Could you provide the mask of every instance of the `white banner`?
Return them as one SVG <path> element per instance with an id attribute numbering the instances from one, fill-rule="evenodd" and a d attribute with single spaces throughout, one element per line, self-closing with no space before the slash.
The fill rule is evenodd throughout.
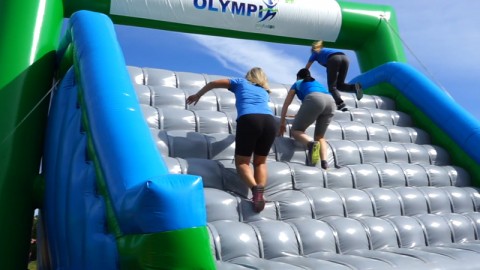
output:
<path id="1" fill-rule="evenodd" d="M 110 14 L 183 24 L 261 34 L 295 38 L 318 40 L 333 41 L 337 39 L 341 26 L 342 19 L 340 5 L 334 0 L 240 0 L 236 1 L 226 0 L 111 0 Z"/>

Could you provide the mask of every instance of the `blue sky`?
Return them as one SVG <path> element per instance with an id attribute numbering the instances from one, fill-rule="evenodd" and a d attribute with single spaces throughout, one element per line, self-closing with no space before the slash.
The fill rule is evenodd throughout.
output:
<path id="1" fill-rule="evenodd" d="M 480 52 L 478 48 L 480 44 L 480 0 L 424 0 L 412 1 L 390 0 L 372 0 L 356 1 L 349 2 L 357 2 L 390 5 L 396 10 L 400 36 L 403 42 L 408 62 L 448 92 L 456 101 L 480 121 Z M 123 50 L 127 64 L 132 66 L 160 68 L 170 70 L 219 75 L 243 77 L 246 71 L 254 66 L 260 66 L 265 70 L 271 81 L 288 84 L 292 83 L 299 68 L 303 67 L 309 55 L 309 46 L 287 45 L 256 41 L 187 34 L 125 26 L 116 26 L 117 37 Z M 354 53 L 347 51 L 351 59 L 350 71 L 347 80 L 360 74 Z M 316 63 L 311 71 L 318 80 L 325 82 L 325 70 Z"/>

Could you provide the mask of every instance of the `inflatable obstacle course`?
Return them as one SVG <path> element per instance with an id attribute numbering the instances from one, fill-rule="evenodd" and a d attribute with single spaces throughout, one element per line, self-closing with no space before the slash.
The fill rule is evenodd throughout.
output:
<path id="1" fill-rule="evenodd" d="M 256 255 L 236 261 L 220 248 L 226 243 L 211 241 L 224 223 L 236 216 L 212 218 L 212 192 L 221 198 L 227 190 L 237 202 L 249 196 L 235 182 L 225 181 L 223 188 L 208 189 L 210 183 L 219 188 L 218 178 L 204 175 L 204 166 L 218 169 L 230 179 L 236 179 L 231 163 L 214 161 L 219 157 L 229 159 L 230 140 L 234 132 L 234 122 L 224 106 L 216 112 L 197 112 L 187 118 L 196 123 L 197 119 L 208 122 L 216 118 L 229 123 L 228 132 L 219 129 L 206 152 L 198 151 L 195 158 L 206 158 L 196 170 L 183 161 L 194 157 L 174 154 L 189 140 L 181 140 L 183 132 L 171 128 L 181 124 L 177 118 L 157 128 L 169 132 L 165 138 L 175 138 L 165 154 L 148 127 L 150 119 L 144 120 L 145 108 L 141 105 L 115 37 L 112 23 L 117 23 L 185 32 L 309 45 L 312 40 L 325 39 L 331 47 L 355 50 L 363 73 L 357 80 L 368 86 L 367 94 L 375 96 L 376 108 L 366 104 L 351 104 L 359 110 L 354 114 L 338 116 L 354 122 L 371 119 L 384 119 L 376 125 L 387 125 L 384 121 L 391 117 L 393 126 L 399 126 L 395 120 L 407 119 L 416 126 L 408 132 L 412 144 L 415 134 L 427 134 L 431 141 L 421 141 L 433 147 L 404 144 L 376 144 L 372 149 L 384 149 L 387 164 L 407 162 L 413 164 L 403 174 L 428 175 L 404 183 L 432 187 L 452 186 L 461 190 L 442 188 L 446 196 L 428 195 L 427 211 L 411 212 L 409 207 L 426 210 L 415 203 L 409 204 L 403 199 L 393 203 L 402 205 L 399 218 L 394 225 L 400 228 L 405 215 L 405 223 L 416 221 L 425 229 L 432 214 L 444 213 L 450 204 L 451 215 L 442 216 L 444 233 L 450 231 L 454 251 L 429 247 L 448 243 L 447 239 L 427 239 L 425 250 L 455 259 L 464 258 L 475 261 L 476 255 L 466 251 L 456 252 L 459 248 L 474 250 L 476 238 L 476 189 L 465 186 L 478 186 L 478 167 L 479 123 L 421 75 L 406 65 L 391 62 L 405 62 L 403 50 L 396 32 L 395 12 L 387 6 L 330 1 L 266 1 L 233 2 L 195 1 L 181 1 L 167 8 L 164 1 L 47 1 L 32 2 L 1 0 L 0 6 L 4 15 L 0 20 L 2 39 L 10 41 L 0 43 L 1 68 L 0 93 L 1 112 L 0 149 L 2 238 L 6 269 L 25 268 L 33 208 L 40 207 L 41 223 L 39 268 L 162 268 L 237 268 L 247 264 L 258 268 L 276 258 L 276 253 L 265 254 L 265 241 Z M 372 185 L 376 177 L 367 177 L 369 184 L 357 180 L 362 175 L 348 166 L 367 160 L 369 147 L 360 146 L 349 134 L 342 126 L 341 140 L 331 142 L 332 163 L 338 168 L 322 178 L 352 191 L 337 191 L 335 186 L 323 184 L 340 196 L 344 212 L 332 212 L 326 222 L 339 233 L 345 224 L 359 229 L 367 223 L 349 219 L 359 216 L 379 217 L 387 212 L 371 212 L 366 208 L 348 212 L 348 194 Z M 296 217 L 286 210 L 293 205 L 283 204 L 304 191 L 293 184 L 280 189 L 271 188 L 271 200 L 275 207 L 267 207 L 265 220 L 284 226 Z M 290 172 L 300 175 L 302 160 L 302 152 L 286 138 L 272 150 L 272 171 L 278 171 L 273 164 L 288 164 Z M 339 237 L 328 250 L 365 252 L 365 257 L 373 256 L 380 247 L 394 247 L 394 242 L 384 246 L 372 245 L 372 235 L 367 235 L 367 247 L 361 238 L 356 245 Z M 297 243 L 299 260 L 279 259 L 293 269 L 317 263 L 326 258 L 306 259 L 304 247 Z M 407 135 L 394 127 L 368 128 L 367 139 L 382 133 L 383 139 Z M 250 219 L 238 214 L 238 226 L 255 231 L 250 236 L 263 236 L 262 224 L 250 225 Z M 317 23 L 303 33 L 291 32 L 305 22 L 294 12 L 307 12 Z M 187 91 L 189 84 L 178 78 L 178 73 L 169 72 L 167 79 L 178 93 Z M 381 169 L 373 165 L 364 170 L 386 177 L 398 167 Z M 376 109 L 394 109 L 383 104 L 386 96 L 395 103 L 396 113 L 370 113 Z M 353 160 L 334 159 L 351 149 L 358 149 L 359 157 Z M 209 130 L 200 125 L 196 137 L 195 145 L 204 145 L 202 139 Z M 71 17 L 66 34 L 59 39 L 63 16 Z M 393 189 L 399 182 L 395 180 L 379 181 L 378 187 Z M 437 106 L 421 107 L 421 98 L 432 98 Z M 156 70 L 158 76 L 145 76 L 142 84 L 147 85 L 166 70 Z M 439 120 L 444 112 L 457 117 L 446 124 Z M 397 247 L 412 248 L 407 236 Z M 54 97 L 46 126 L 49 95 Z M 242 23 L 217 23 L 227 17 Z M 146 2 L 152 10 L 153 17 L 145 16 Z M 395 259 L 382 258 L 382 262 L 394 266 Z M 347 169 L 355 180 L 348 187 Z M 342 256 L 335 264 L 349 265 Z M 438 206 L 433 203 L 433 197 L 443 198 Z M 452 225 L 465 225 L 465 230 L 457 230 Z M 18 31 L 18 21 L 24 22 L 22 31 Z M 410 188 L 405 191 L 398 189 L 395 194 L 405 194 Z M 221 104 L 217 96 L 209 100 Z M 303 240 L 295 230 L 291 235 Z M 419 220 L 417 214 L 429 214 Z M 453 264 L 445 261 L 445 270 Z M 423 95 L 409 95 L 414 90 Z M 236 249 L 232 254 L 245 254 Z M 434 263 L 444 261 L 422 259 Z M 371 132 L 386 129 L 387 133 Z M 178 17 L 168 17 L 174 12 Z"/>

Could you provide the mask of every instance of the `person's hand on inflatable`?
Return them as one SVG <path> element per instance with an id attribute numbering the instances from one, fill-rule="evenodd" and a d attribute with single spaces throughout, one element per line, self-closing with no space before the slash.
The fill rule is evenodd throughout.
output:
<path id="1" fill-rule="evenodd" d="M 197 93 L 192 95 L 191 95 L 186 99 L 186 103 L 189 105 L 193 103 L 193 105 L 196 105 L 199 100 L 201 96 Z"/>
<path id="2" fill-rule="evenodd" d="M 286 131 L 286 123 L 285 119 L 282 119 L 280 122 L 279 130 L 278 135 L 280 137 L 284 136 L 283 135 Z"/>

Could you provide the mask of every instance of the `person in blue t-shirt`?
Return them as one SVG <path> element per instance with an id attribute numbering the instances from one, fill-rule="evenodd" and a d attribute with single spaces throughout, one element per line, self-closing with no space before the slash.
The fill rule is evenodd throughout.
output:
<path id="1" fill-rule="evenodd" d="M 268 104 L 269 100 L 269 89 L 267 77 L 261 68 L 256 67 L 248 71 L 245 78 L 219 79 L 208 83 L 194 95 L 189 96 L 186 100 L 187 104 L 196 104 L 202 95 L 214 88 L 226 88 L 235 94 L 237 114 L 237 122 L 235 142 L 235 164 L 238 173 L 252 191 L 254 211 L 259 212 L 263 210 L 265 205 L 264 193 L 264 189 L 267 183 L 267 169 L 266 160 L 276 136 L 276 123 L 272 112 Z M 251 169 L 250 164 L 253 153 L 253 172 Z"/>
<path id="2" fill-rule="evenodd" d="M 307 165 L 314 166 L 321 159 L 321 166 L 324 170 L 328 168 L 327 155 L 327 144 L 324 136 L 334 114 L 335 108 L 335 104 L 332 96 L 326 88 L 312 77 L 308 69 L 304 68 L 297 73 L 297 81 L 293 84 L 286 97 L 283 105 L 281 114 L 279 136 L 283 136 L 286 130 L 286 115 L 289 107 L 295 95 L 300 99 L 302 103 L 295 117 L 291 128 L 293 137 L 307 147 L 308 151 L 307 160 Z M 304 132 L 315 121 L 314 140 Z"/>
<path id="3" fill-rule="evenodd" d="M 305 67 L 308 70 L 315 61 L 326 68 L 328 89 L 334 99 L 338 109 L 344 111 L 348 110 L 338 91 L 355 92 L 358 100 L 360 100 L 363 96 L 363 91 L 360 83 L 350 84 L 345 83 L 345 81 L 349 66 L 349 59 L 342 51 L 323 47 L 323 41 L 317 41 L 312 44 L 311 50 L 311 54 Z"/>

